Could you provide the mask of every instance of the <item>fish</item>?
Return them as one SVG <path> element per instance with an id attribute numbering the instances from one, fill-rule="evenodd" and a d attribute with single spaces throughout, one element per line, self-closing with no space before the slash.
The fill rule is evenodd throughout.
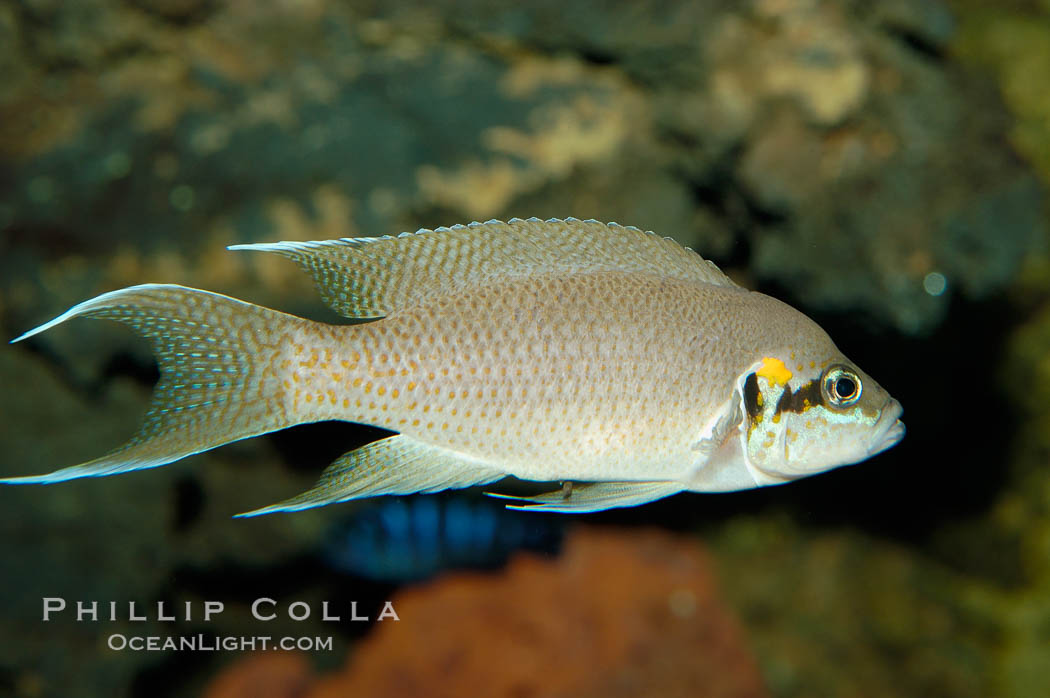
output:
<path id="1" fill-rule="evenodd" d="M 514 497 L 508 506 L 562 513 L 584 513 L 639 505 L 682 492 L 725 492 L 779 484 L 866 459 L 900 442 L 905 433 L 900 403 L 840 351 L 826 332 L 806 315 L 775 298 L 741 287 L 703 257 L 669 238 L 630 226 L 592 220 L 517 218 L 376 237 L 232 245 L 228 248 L 288 257 L 311 275 L 323 300 L 351 324 L 315 322 L 205 290 L 170 284 L 145 284 L 104 293 L 13 339 L 20 342 L 78 316 L 123 322 L 148 340 L 161 370 L 142 427 L 126 444 L 94 460 L 46 474 L 5 478 L 6 484 L 49 483 L 160 466 L 221 445 L 303 423 L 339 419 L 388 429 L 397 433 L 345 454 L 324 470 L 312 490 L 238 516 L 296 511 L 364 497 L 423 493 L 495 483 L 508 476 L 562 486 L 534 497 Z"/>
<path id="2" fill-rule="evenodd" d="M 329 529 L 321 550 L 321 559 L 333 570 L 376 581 L 401 583 L 420 581 L 452 569 L 496 569 L 505 565 L 513 553 L 522 550 L 551 555 L 558 553 L 563 531 L 558 519 L 509 510 L 493 500 L 461 495 L 428 495 L 385 497 L 372 500 Z"/>

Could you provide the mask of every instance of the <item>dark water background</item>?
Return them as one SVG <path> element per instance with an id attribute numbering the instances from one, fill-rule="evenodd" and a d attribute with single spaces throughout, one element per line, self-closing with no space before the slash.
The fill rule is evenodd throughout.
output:
<path id="1" fill-rule="evenodd" d="M 305 3 L 192 0 L 23 0 L 0 5 L 0 337 L 13 337 L 84 298 L 149 280 L 207 288 L 317 319 L 335 320 L 293 264 L 224 250 L 231 243 L 381 234 L 487 218 L 570 216 L 613 220 L 670 235 L 714 260 L 741 282 L 801 307 L 904 405 L 908 436 L 899 446 L 867 462 L 783 487 L 725 495 L 683 494 L 655 504 L 567 520 L 568 550 L 591 550 L 582 573 L 571 553 L 539 555 L 568 604 L 591 604 L 628 649 L 543 655 L 545 632 L 587 633 L 531 584 L 513 586 L 532 562 L 485 574 L 450 572 L 423 586 L 365 580 L 335 569 L 317 554 L 327 534 L 355 511 L 352 506 L 244 521 L 229 516 L 303 491 L 333 458 L 381 433 L 349 424 L 315 424 L 239 443 L 162 469 L 48 487 L 0 488 L 0 694 L 17 696 L 366 695 L 477 695 L 479 672 L 449 659 L 448 647 L 467 648 L 495 676 L 522 673 L 501 695 L 754 695 L 789 696 L 1050 696 L 1050 264 L 1045 197 L 1050 180 L 1050 2 L 765 0 L 751 2 Z M 124 441 L 139 423 L 156 371 L 146 347 L 119 325 L 79 321 L 0 352 L 0 475 L 36 473 L 87 460 Z M 652 572 L 629 599 L 659 598 L 677 560 L 671 550 L 710 562 L 698 583 L 727 620 L 705 634 L 682 636 L 627 624 L 630 601 L 603 601 L 640 563 Z M 316 616 L 323 599 L 373 615 L 385 599 L 441 604 L 457 583 L 494 606 L 465 605 L 415 653 L 376 641 L 372 623 L 323 623 Z M 105 647 L 109 634 L 197 634 L 333 636 L 333 650 L 257 658 L 238 652 L 118 652 Z M 191 620 L 87 622 L 39 619 L 43 598 L 193 605 Z M 311 620 L 258 622 L 248 606 L 262 596 L 312 604 Z M 354 654 L 421 680 L 413 689 L 392 679 L 362 689 Z M 502 630 L 532 654 L 504 651 L 482 621 L 495 607 L 527 618 Z M 604 553 L 572 532 L 594 525 L 638 555 Z M 672 589 L 667 606 L 694 629 L 707 620 Z M 698 670 L 696 659 L 728 646 L 740 662 Z M 671 542 L 646 558 L 640 536 L 654 526 Z M 227 611 L 206 624 L 197 613 L 206 599 L 223 601 Z"/>

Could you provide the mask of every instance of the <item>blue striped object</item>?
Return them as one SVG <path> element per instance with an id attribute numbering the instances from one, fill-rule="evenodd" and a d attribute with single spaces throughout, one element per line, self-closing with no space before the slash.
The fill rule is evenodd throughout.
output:
<path id="1" fill-rule="evenodd" d="M 551 554 L 556 553 L 560 545 L 563 528 L 558 518 L 534 513 L 510 510 L 488 498 L 458 494 L 433 496 L 383 497 L 360 507 L 329 531 L 321 554 L 325 563 L 338 571 L 377 581 L 400 582 L 418 581 L 451 569 L 494 569 L 502 566 L 516 550 L 527 550 Z"/>

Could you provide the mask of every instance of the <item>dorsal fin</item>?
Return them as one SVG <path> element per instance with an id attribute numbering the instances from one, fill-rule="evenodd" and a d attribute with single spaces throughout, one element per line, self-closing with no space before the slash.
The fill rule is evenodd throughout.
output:
<path id="1" fill-rule="evenodd" d="M 433 294 L 454 292 L 496 278 L 537 273 L 615 271 L 635 272 L 723 286 L 737 286 L 713 264 L 671 239 L 630 226 L 573 219 L 514 219 L 506 223 L 495 220 L 375 238 L 347 238 L 325 241 L 237 245 L 227 248 L 276 252 L 290 258 L 312 274 L 324 300 L 339 314 L 352 318 L 380 318 L 395 309 L 416 305 Z"/>

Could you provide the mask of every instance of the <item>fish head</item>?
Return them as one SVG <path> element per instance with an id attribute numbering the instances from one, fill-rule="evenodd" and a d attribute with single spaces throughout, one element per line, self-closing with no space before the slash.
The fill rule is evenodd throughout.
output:
<path id="1" fill-rule="evenodd" d="M 782 483 L 844 465 L 860 462 L 898 443 L 904 436 L 901 404 L 875 381 L 837 351 L 815 358 L 795 356 L 794 352 L 785 352 L 785 357 L 765 356 L 742 375 L 739 385 L 744 413 L 741 434 L 746 465 L 758 485 Z"/>

